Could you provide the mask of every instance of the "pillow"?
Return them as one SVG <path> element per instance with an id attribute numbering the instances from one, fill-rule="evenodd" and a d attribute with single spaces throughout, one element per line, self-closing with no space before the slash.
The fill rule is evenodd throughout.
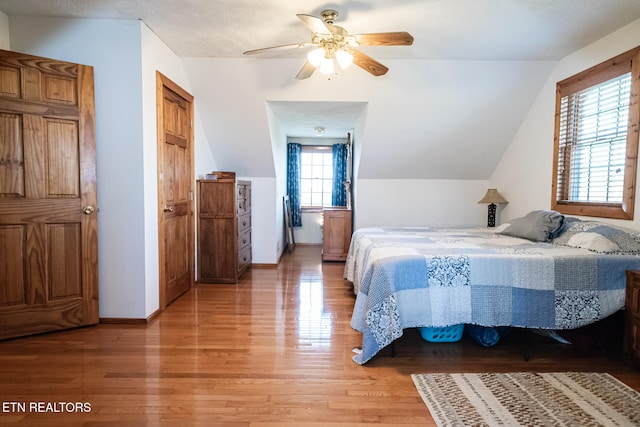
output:
<path id="1" fill-rule="evenodd" d="M 611 252 L 616 252 L 620 250 L 619 246 L 613 241 L 597 233 L 583 232 L 574 233 L 570 233 L 570 236 L 566 242 L 566 246 L 581 248 L 590 250 L 596 252 L 606 253 Z"/>
<path id="2" fill-rule="evenodd" d="M 537 210 L 530 212 L 523 217 L 517 218 L 510 221 L 508 226 L 503 230 L 499 232 L 501 234 L 528 239 L 529 240 L 545 242 L 551 241 L 562 229 L 564 222 L 564 216 L 556 211 L 548 210 Z"/>
<path id="3" fill-rule="evenodd" d="M 587 221 L 573 220 L 570 226 L 564 228 L 562 233 L 558 237 L 553 240 L 553 243 L 566 246 L 582 248 L 601 253 L 615 253 L 636 254 L 640 253 L 640 233 L 609 225 L 594 221 Z"/>

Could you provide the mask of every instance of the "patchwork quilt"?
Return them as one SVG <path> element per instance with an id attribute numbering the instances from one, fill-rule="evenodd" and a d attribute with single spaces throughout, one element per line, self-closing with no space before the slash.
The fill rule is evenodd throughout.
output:
<path id="1" fill-rule="evenodd" d="M 640 269 L 640 257 L 635 255 L 598 253 L 585 249 L 531 241 L 499 234 L 487 228 L 467 229 L 392 228 L 361 228 L 354 233 L 345 267 L 345 278 L 352 283 L 357 296 L 350 326 L 363 334 L 361 352 L 353 357 L 357 363 L 364 364 L 383 348 L 402 335 L 405 328 L 422 326 L 439 327 L 460 324 L 474 324 L 486 326 L 508 326 L 547 329 L 572 329 L 586 325 L 609 316 L 624 306 L 627 269 Z"/>

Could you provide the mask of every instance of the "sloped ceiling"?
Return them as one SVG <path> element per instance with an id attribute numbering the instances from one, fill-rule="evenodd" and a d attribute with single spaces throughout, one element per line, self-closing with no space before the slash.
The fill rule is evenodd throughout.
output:
<path id="1" fill-rule="evenodd" d="M 364 116 L 367 103 L 339 102 L 286 101 L 271 101 L 267 102 L 275 116 L 279 118 L 279 123 L 285 123 L 287 137 L 310 137 L 310 132 L 314 132 L 311 137 L 332 138 L 345 138 L 347 133 L 353 131 L 358 123 Z M 319 128 L 319 133 L 315 130 Z M 331 117 L 330 121 L 326 120 Z"/>
<path id="2" fill-rule="evenodd" d="M 302 2 L 296 0 L 85 0 L 0 0 L 0 10 L 9 15 L 30 15 L 87 18 L 141 19 L 179 56 L 194 57 L 239 58 L 245 50 L 310 40 L 309 32 L 294 15 L 302 13 L 318 16 L 323 9 L 335 9 L 340 13 L 337 23 L 353 33 L 405 30 L 415 36 L 416 44 L 409 49 L 376 49 L 376 56 L 382 58 L 493 60 L 557 60 L 640 17 L 640 3 L 636 0 L 473 0 L 347 0 L 331 2 L 312 0 Z"/>
<path id="3" fill-rule="evenodd" d="M 0 0 L 0 10 L 10 16 L 20 15 L 112 19 L 141 19 L 185 64 L 205 130 L 219 167 L 247 176 L 273 176 L 275 172 L 265 103 L 270 103 L 277 126 L 290 136 L 313 136 L 313 128 L 319 125 L 327 128 L 327 136 L 343 136 L 347 130 L 360 129 L 355 137 L 361 151 L 359 178 L 488 179 L 557 60 L 640 18 L 640 0 L 428 0 L 372 1 L 351 0 L 334 2 L 283 0 Z M 353 33 L 407 30 L 415 37 L 411 47 L 373 47 L 361 49 L 391 68 L 387 75 L 375 78 L 354 66 L 328 80 L 317 74 L 304 82 L 293 79 L 302 64 L 305 53 L 295 50 L 247 58 L 241 52 L 262 47 L 309 41 L 310 33 L 295 16 L 298 12 L 317 15 L 329 7 L 341 13 L 337 23 Z"/>

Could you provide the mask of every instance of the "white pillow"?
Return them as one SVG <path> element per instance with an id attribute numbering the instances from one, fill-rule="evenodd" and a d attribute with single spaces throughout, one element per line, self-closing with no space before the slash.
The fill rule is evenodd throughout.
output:
<path id="1" fill-rule="evenodd" d="M 503 231 L 511 225 L 510 223 L 504 223 L 500 225 L 495 227 L 493 230 L 494 232 L 499 233 L 503 232 Z"/>
<path id="2" fill-rule="evenodd" d="M 579 232 L 570 237 L 567 243 L 569 246 L 582 248 L 597 252 L 616 252 L 620 250 L 619 245 L 598 233 L 584 232 Z"/>

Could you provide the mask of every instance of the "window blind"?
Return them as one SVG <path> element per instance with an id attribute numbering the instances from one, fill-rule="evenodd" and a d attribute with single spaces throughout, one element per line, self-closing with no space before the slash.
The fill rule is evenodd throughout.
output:
<path id="1" fill-rule="evenodd" d="M 561 97 L 558 163 L 558 200 L 587 202 L 621 203 L 623 199 L 624 176 L 631 82 L 630 72 L 586 89 Z"/>

